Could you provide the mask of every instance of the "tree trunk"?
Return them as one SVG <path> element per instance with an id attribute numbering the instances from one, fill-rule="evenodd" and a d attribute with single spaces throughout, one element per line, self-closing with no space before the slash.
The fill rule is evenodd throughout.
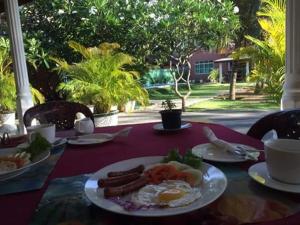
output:
<path id="1" fill-rule="evenodd" d="M 191 65 L 189 61 L 188 60 L 191 56 L 192 55 L 185 57 L 178 57 L 180 58 L 171 57 L 174 59 L 172 60 L 170 60 L 170 70 L 172 74 L 175 86 L 174 88 L 175 90 L 176 95 L 181 99 L 182 103 L 182 110 L 183 112 L 186 111 L 186 105 L 185 107 L 186 100 L 190 95 L 192 92 L 190 81 L 191 69 Z M 186 86 L 188 91 L 184 94 L 185 93 L 180 93 L 179 87 L 179 83 L 180 81 L 182 82 L 181 84 Z M 175 69 L 173 66 L 173 61 L 174 60 L 176 61 L 175 65 Z M 185 65 L 187 65 L 188 70 L 186 71 L 184 69 Z M 186 78 L 185 77 L 185 72 L 187 71 Z"/>
<path id="2" fill-rule="evenodd" d="M 185 112 L 186 110 L 186 98 L 185 97 L 181 97 L 182 105 L 182 111 Z"/>
<path id="3" fill-rule="evenodd" d="M 230 88 L 229 99 L 232 100 L 236 100 L 236 86 L 237 72 L 233 72 L 235 73 L 232 73 L 230 83 Z"/>
<path id="4" fill-rule="evenodd" d="M 254 94 L 259 94 L 261 90 L 260 87 L 261 89 L 260 82 L 261 81 L 256 81 L 254 92 Z"/>

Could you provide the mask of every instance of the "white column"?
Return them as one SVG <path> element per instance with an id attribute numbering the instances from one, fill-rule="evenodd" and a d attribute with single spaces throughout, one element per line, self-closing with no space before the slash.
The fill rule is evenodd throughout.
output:
<path id="1" fill-rule="evenodd" d="M 223 77 L 223 70 L 222 72 L 223 66 L 222 62 L 219 62 L 219 83 L 222 83 Z"/>
<path id="2" fill-rule="evenodd" d="M 17 116 L 19 120 L 19 124 L 20 134 L 25 132 L 23 120 L 23 115 L 25 111 L 29 108 L 33 106 L 32 96 L 31 95 L 28 76 L 25 55 L 21 27 L 18 2 L 17 0 L 4 0 L 9 30 L 9 33 L 11 45 L 11 50 L 13 57 L 13 66 L 14 72 L 17 91 L 17 101 L 16 99 L 17 107 Z"/>
<path id="3" fill-rule="evenodd" d="M 249 61 L 246 61 L 246 68 L 245 75 L 248 76 L 250 71 L 250 67 L 249 69 L 250 65 L 249 67 Z"/>
<path id="4" fill-rule="evenodd" d="M 299 24 L 300 18 L 300 0 L 287 0 L 286 17 L 286 68 L 285 83 L 283 89 L 283 94 L 281 102 L 281 109 L 287 109 L 300 108 L 300 22 Z"/>

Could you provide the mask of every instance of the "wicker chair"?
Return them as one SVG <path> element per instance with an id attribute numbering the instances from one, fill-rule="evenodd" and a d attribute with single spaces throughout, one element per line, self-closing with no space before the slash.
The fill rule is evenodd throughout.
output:
<path id="1" fill-rule="evenodd" d="M 275 112 L 268 115 L 260 119 L 254 124 L 252 125 L 247 133 L 247 135 L 248 135 L 257 139 L 262 139 L 264 135 L 268 132 L 273 129 L 277 132 L 278 138 L 296 139 L 300 139 L 300 109 L 294 109 L 290 110 L 287 110 Z"/>
<path id="2" fill-rule="evenodd" d="M 37 105 L 30 108 L 25 112 L 23 119 L 26 127 L 31 126 L 32 120 L 36 119 L 42 124 L 52 123 L 56 125 L 56 130 L 66 130 L 74 128 L 74 124 L 76 117 L 76 113 L 82 113 L 87 117 L 91 118 L 94 123 L 94 119 L 93 114 L 88 107 L 82 104 L 73 102 L 61 101 L 53 101 Z"/>

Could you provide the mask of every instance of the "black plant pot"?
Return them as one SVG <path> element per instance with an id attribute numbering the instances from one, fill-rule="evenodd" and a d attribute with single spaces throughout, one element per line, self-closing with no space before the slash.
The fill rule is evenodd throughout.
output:
<path id="1" fill-rule="evenodd" d="M 161 116 L 162 120 L 163 128 L 166 129 L 179 129 L 181 126 L 181 118 L 182 110 L 180 109 L 175 109 L 171 110 L 164 110 L 160 111 Z"/>

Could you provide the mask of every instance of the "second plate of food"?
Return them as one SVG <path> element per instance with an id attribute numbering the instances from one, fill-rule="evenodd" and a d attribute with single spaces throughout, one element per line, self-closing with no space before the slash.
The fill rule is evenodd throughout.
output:
<path id="1" fill-rule="evenodd" d="M 30 168 L 39 164 L 46 160 L 50 155 L 50 151 L 48 150 L 42 152 L 30 160 L 28 159 L 24 159 L 24 153 L 18 153 L 20 149 L 16 148 L 8 148 L 6 149 L 2 149 L 0 153 L 0 181 L 7 180 L 18 176 L 29 170 Z"/>

